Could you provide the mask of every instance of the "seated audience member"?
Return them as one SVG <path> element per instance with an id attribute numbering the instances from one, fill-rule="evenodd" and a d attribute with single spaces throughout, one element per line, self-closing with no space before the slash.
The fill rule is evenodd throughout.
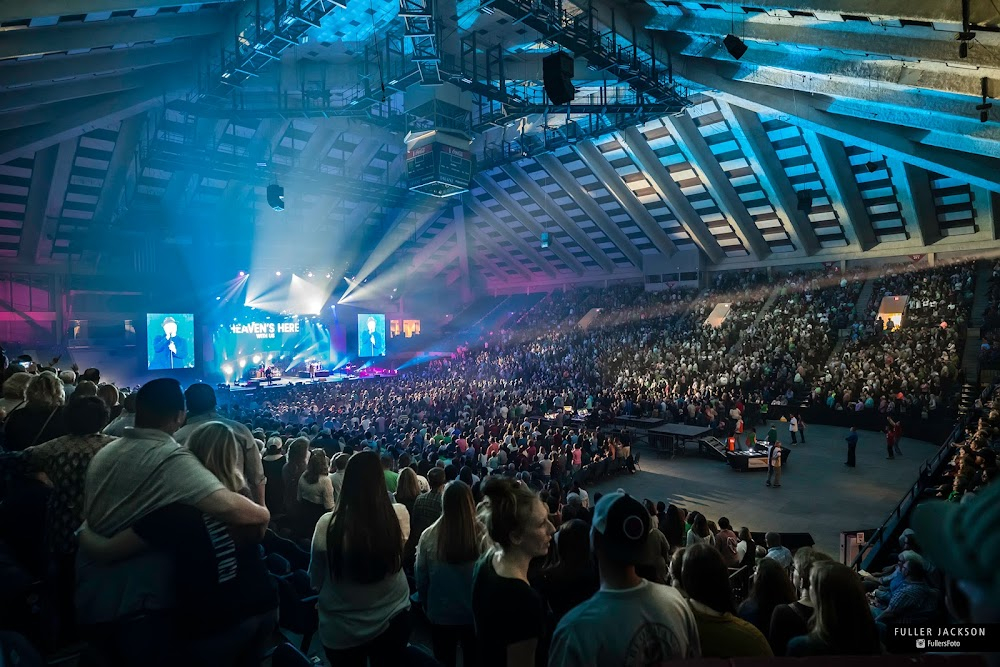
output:
<path id="1" fill-rule="evenodd" d="M 306 470 L 299 479 L 297 500 L 298 504 L 296 526 L 296 536 L 302 538 L 310 538 L 320 517 L 334 509 L 333 489 L 329 474 L 329 463 L 324 450 L 316 448 L 311 451 Z"/>
<path id="2" fill-rule="evenodd" d="M 893 594 L 884 610 L 874 610 L 879 623 L 886 626 L 927 624 L 937 615 L 940 601 L 938 591 L 931 587 L 927 581 L 925 568 L 923 560 L 911 560 L 903 564 L 902 571 L 903 581 Z"/>
<path id="3" fill-rule="evenodd" d="M 261 453 L 249 428 L 243 423 L 220 416 L 217 411 L 217 400 L 214 389 L 209 384 L 198 383 L 190 385 L 185 392 L 187 412 L 187 422 L 174 436 L 177 442 L 184 445 L 191 432 L 200 425 L 212 421 L 224 423 L 232 429 L 240 446 L 238 463 L 252 499 L 259 504 L 264 504 L 266 479 L 263 471 Z"/>
<path id="4" fill-rule="evenodd" d="M 793 637 L 807 634 L 814 611 L 814 603 L 811 597 L 809 585 L 811 573 L 816 562 L 833 560 L 829 556 L 810 547 L 806 547 L 796 551 L 793 561 L 792 572 L 792 581 L 797 591 L 798 599 L 790 604 L 780 604 L 775 607 L 771 617 L 768 639 L 776 655 L 785 655 L 788 641 Z"/>
<path id="5" fill-rule="evenodd" d="M 765 541 L 767 548 L 767 554 L 763 557 L 772 559 L 776 561 L 786 570 L 791 567 L 793 558 L 790 550 L 786 547 L 782 546 L 780 533 L 774 532 L 767 532 L 765 536 Z"/>
<path id="6" fill-rule="evenodd" d="M 486 667 L 515 667 L 546 664 L 548 649 L 548 621 L 543 598 L 529 584 L 528 569 L 532 559 L 546 556 L 555 529 L 549 521 L 547 508 L 530 488 L 512 479 L 491 477 L 483 485 L 484 500 L 480 512 L 493 546 L 477 563 L 474 575 L 473 606 L 479 653 Z"/>
<path id="7" fill-rule="evenodd" d="M 621 492 L 605 495 L 596 503 L 591 531 L 593 552 L 600 572 L 600 590 L 565 616 L 556 629 L 549 657 L 549 667 L 574 667 L 622 664 L 650 665 L 669 660 L 699 657 L 700 647 L 697 624 L 690 608 L 678 591 L 670 587 L 645 580 L 636 573 L 635 564 L 643 557 L 650 532 L 651 517 L 640 502 Z"/>
<path id="8" fill-rule="evenodd" d="M 1000 531 L 1000 484 L 993 483 L 964 503 L 936 502 L 921 503 L 915 508 L 911 524 L 926 556 L 936 568 L 944 573 L 948 605 L 958 622 L 977 625 L 1000 622 L 1000 586 L 995 561 L 995 549 L 985 545 L 992 545 Z M 991 665 L 996 664 L 996 653 L 988 655 Z"/>
<path id="9" fill-rule="evenodd" d="M 536 580 L 532 582 L 535 588 L 540 592 L 552 611 L 554 623 L 558 623 L 568 611 L 591 597 L 599 589 L 599 577 L 590 553 L 590 527 L 581 520 L 573 520 L 562 524 L 554 537 L 558 559 L 557 563 L 543 569 Z"/>
<path id="10" fill-rule="evenodd" d="M 750 571 L 755 566 L 758 548 L 753 539 L 751 531 L 746 527 L 741 527 L 739 534 L 739 542 L 737 545 L 737 555 L 739 559 L 739 567 L 747 566 Z"/>
<path id="11" fill-rule="evenodd" d="M 423 532 L 417 548 L 415 571 L 417 593 L 431 625 L 431 637 L 434 655 L 446 667 L 455 667 L 458 643 L 462 648 L 463 666 L 475 667 L 479 664 L 473 620 L 472 589 L 474 567 L 483 550 L 485 530 L 476 516 L 471 490 L 464 482 L 456 480 L 447 485 L 443 494 L 443 512 L 440 518 Z M 400 474 L 400 483 L 405 478 Z"/>
<path id="12" fill-rule="evenodd" d="M 917 552 L 910 550 L 904 550 L 898 555 L 896 564 L 886 575 L 879 577 L 866 577 L 864 581 L 870 585 L 876 585 L 873 596 L 875 607 L 884 608 L 903 582 L 905 578 L 903 571 L 907 562 L 924 560 Z"/>
<path id="13" fill-rule="evenodd" d="M 184 664 L 211 667 L 228 665 L 247 667 L 259 664 L 277 621 L 277 592 L 260 557 L 258 546 L 263 530 L 234 531 L 218 520 L 189 505 L 175 503 L 154 511 L 110 539 L 102 538 L 85 529 L 81 536 L 82 547 L 88 554 L 106 562 L 112 562 L 149 549 L 169 554 L 173 564 L 173 589 L 176 595 L 173 622 L 181 641 L 178 660 Z M 247 494 L 240 468 L 239 440 L 231 428 L 220 422 L 205 422 L 188 434 L 187 447 L 229 491 Z"/>
<path id="14" fill-rule="evenodd" d="M 362 667 L 369 661 L 372 667 L 394 667 L 399 664 L 411 631 L 409 588 L 403 568 L 403 546 L 409 534 L 409 519 L 403 506 L 391 502 L 379 458 L 375 452 L 368 450 L 353 455 L 347 464 L 341 496 L 334 512 L 324 515 L 317 524 L 313 540 L 309 572 L 313 587 L 319 591 L 319 635 L 331 666 Z"/>
<path id="15" fill-rule="evenodd" d="M 115 437 L 120 437 L 124 435 L 125 429 L 134 426 L 137 394 L 134 392 L 126 395 L 122 402 L 122 413 L 104 429 L 103 433 Z"/>
<path id="16" fill-rule="evenodd" d="M 67 432 L 63 416 L 63 408 L 65 401 L 63 384 L 53 372 L 45 371 L 31 378 L 26 387 L 24 404 L 10 414 L 6 421 L 4 432 L 4 446 L 9 451 L 19 451 L 31 446 L 43 443 L 66 434 Z"/>
<path id="17" fill-rule="evenodd" d="M 787 645 L 786 655 L 790 657 L 842 655 L 868 655 L 881 653 L 877 628 L 868 607 L 864 591 L 857 574 L 850 567 L 831 561 L 814 563 L 810 577 L 810 594 L 815 606 L 815 610 L 810 631 L 805 635 L 790 639 Z"/>
<path id="18" fill-rule="evenodd" d="M 201 512 L 230 526 L 252 526 L 263 530 L 270 518 L 266 508 L 229 489 L 187 449 L 180 446 L 171 436 L 185 420 L 184 397 L 178 381 L 166 378 L 149 381 L 139 390 L 136 401 L 135 427 L 127 429 L 124 436 L 106 445 L 94 455 L 86 474 L 84 516 L 90 530 L 100 537 L 112 537 L 159 509 L 175 504 L 192 505 Z M 77 560 L 77 607 L 79 623 L 90 626 L 89 634 L 101 653 L 114 664 L 170 665 L 174 660 L 167 649 L 172 645 L 171 616 L 173 597 L 170 559 L 163 553 L 153 550 L 119 561 L 110 566 L 100 566 L 82 554 Z M 151 651 L 152 645 L 165 649 Z"/>
<path id="19" fill-rule="evenodd" d="M 795 591 L 784 568 L 772 559 L 762 559 L 755 572 L 750 594 L 744 602 L 738 607 L 738 615 L 743 619 L 751 623 L 766 636 L 769 631 L 772 613 L 776 606 L 795 602 Z"/>
<path id="20" fill-rule="evenodd" d="M 682 580 L 697 623 L 703 657 L 731 658 L 740 657 L 769 657 L 773 655 L 765 637 L 757 628 L 737 616 L 729 581 L 729 573 L 718 550 L 707 544 L 699 544 L 686 549 L 683 562 Z"/>

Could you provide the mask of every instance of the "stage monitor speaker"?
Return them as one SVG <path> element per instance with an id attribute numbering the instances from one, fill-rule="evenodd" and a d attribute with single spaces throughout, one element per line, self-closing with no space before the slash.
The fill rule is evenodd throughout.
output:
<path id="1" fill-rule="evenodd" d="M 748 48 L 742 39 L 734 35 L 730 34 L 724 38 L 724 45 L 726 49 L 733 58 L 737 60 L 741 59 L 745 54 L 747 52 Z"/>
<path id="2" fill-rule="evenodd" d="M 563 51 L 559 51 L 543 58 L 543 78 L 544 90 L 553 104 L 560 105 L 570 103 L 575 97 L 575 89 L 572 81 L 574 74 L 574 61 L 572 55 Z"/>
<path id="3" fill-rule="evenodd" d="M 284 191 L 283 187 L 277 184 L 272 184 L 267 187 L 267 203 L 276 211 L 283 211 L 285 207 L 284 202 Z"/>

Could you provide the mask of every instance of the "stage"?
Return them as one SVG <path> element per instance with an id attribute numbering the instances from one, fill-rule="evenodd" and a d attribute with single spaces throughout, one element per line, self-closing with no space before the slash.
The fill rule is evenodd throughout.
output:
<path id="1" fill-rule="evenodd" d="M 808 444 L 789 445 L 787 424 L 776 423 L 784 447 L 794 453 L 783 471 L 782 488 L 766 488 L 765 475 L 736 472 L 725 462 L 694 454 L 672 459 L 657 457 L 651 447 L 639 446 L 641 470 L 634 475 L 621 475 L 588 488 L 592 498 L 595 491 L 607 493 L 620 487 L 636 497 L 676 504 L 689 510 L 698 509 L 714 522 L 721 516 L 728 516 L 736 530 L 745 525 L 755 532 L 771 530 L 810 533 L 820 549 L 838 558 L 840 531 L 878 527 L 916 480 L 922 463 L 935 454 L 939 446 L 904 437 L 901 445 L 904 457 L 886 461 L 884 434 L 859 430 L 856 468 L 845 467 L 847 429 L 815 425 L 807 427 Z M 766 437 L 767 427 L 760 427 L 757 432 L 760 438 Z"/>

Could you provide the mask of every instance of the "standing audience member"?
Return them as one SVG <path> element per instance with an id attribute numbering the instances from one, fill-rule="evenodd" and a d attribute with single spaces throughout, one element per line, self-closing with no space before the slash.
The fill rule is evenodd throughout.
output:
<path id="1" fill-rule="evenodd" d="M 277 515 L 284 514 L 284 491 L 282 479 L 282 471 L 286 462 L 286 458 L 282 451 L 283 444 L 280 437 L 275 436 L 268 439 L 262 461 L 262 465 L 266 481 L 265 488 L 265 503 L 272 514 Z"/>
<path id="2" fill-rule="evenodd" d="M 227 487 L 189 450 L 182 447 L 171 437 L 185 420 L 184 396 L 177 380 L 164 378 L 148 382 L 137 392 L 135 426 L 96 453 L 86 472 L 84 516 L 88 526 L 97 536 L 112 537 L 159 509 L 174 504 L 188 505 L 228 526 L 250 526 L 262 532 L 271 517 L 266 509 Z M 171 563 L 166 554 L 155 551 L 142 553 L 104 567 L 85 557 L 77 558 L 77 620 L 88 627 L 99 652 L 113 665 L 175 665 L 169 649 L 173 644 L 171 613 L 174 601 Z"/>
<path id="3" fill-rule="evenodd" d="M 772 446 L 768 450 L 768 473 L 766 486 L 771 487 L 773 477 L 773 487 L 781 487 L 782 459 L 782 449 L 781 442 L 776 440 Z"/>
<path id="4" fill-rule="evenodd" d="M 781 545 L 781 535 L 776 532 L 770 531 L 765 534 L 765 542 L 767 549 L 766 558 L 774 559 L 786 570 L 792 566 L 793 557 L 789 549 Z"/>
<path id="5" fill-rule="evenodd" d="M 391 503 L 378 454 L 368 449 L 353 455 L 346 468 L 342 492 L 335 511 L 324 515 L 317 524 L 312 544 L 309 572 L 313 587 L 319 591 L 319 634 L 330 664 L 339 667 L 363 667 L 370 661 L 371 667 L 394 667 L 398 665 L 410 635 L 409 588 L 403 568 L 403 546 L 409 534 L 409 523 L 404 506 Z"/>
<path id="6" fill-rule="evenodd" d="M 730 520 L 726 517 L 719 518 L 719 532 L 715 535 L 716 545 L 723 557 L 724 561 L 729 568 L 739 567 L 740 563 L 740 557 L 738 551 L 739 540 L 736 534 L 732 529 Z"/>
<path id="7" fill-rule="evenodd" d="M 481 507 L 481 516 L 494 546 L 476 564 L 473 588 L 473 604 L 477 641 L 485 667 L 539 667 L 546 664 L 548 651 L 548 621 L 543 598 L 529 585 L 528 571 L 531 560 L 546 556 L 555 529 L 549 521 L 547 508 L 530 488 L 514 480 L 492 477 L 483 484 L 484 500 Z"/>
<path id="8" fill-rule="evenodd" d="M 776 606 L 791 604 L 796 599 L 795 591 L 784 568 L 774 560 L 765 558 L 758 564 L 754 577 L 753 585 L 749 597 L 738 607 L 738 615 L 743 619 L 751 623 L 766 636 L 770 630 L 772 613 Z"/>
<path id="9" fill-rule="evenodd" d="M 190 385 L 185 392 L 185 397 L 188 413 L 186 425 L 177 431 L 174 439 L 184 446 L 190 433 L 201 424 L 211 421 L 224 423 L 232 429 L 240 446 L 238 463 L 252 499 L 259 504 L 264 504 L 266 479 L 263 471 L 261 453 L 249 428 L 242 423 L 220 416 L 217 411 L 217 400 L 214 389 L 209 384 L 198 383 Z"/>
<path id="10" fill-rule="evenodd" d="M 329 475 L 329 461 L 324 450 L 318 448 L 311 451 L 306 470 L 300 478 L 298 484 L 296 537 L 307 539 L 310 538 L 320 517 L 334 509 L 334 501 L 332 484 Z"/>
<path id="11" fill-rule="evenodd" d="M 599 579 L 597 570 L 590 553 L 590 527 L 578 518 L 562 524 L 554 537 L 558 562 L 543 569 L 536 579 L 531 583 L 539 591 L 552 611 L 554 623 L 558 623 L 569 611 L 592 596 L 599 589 Z"/>
<path id="12" fill-rule="evenodd" d="M 549 667 L 578 667 L 622 664 L 651 665 L 674 659 L 696 658 L 700 656 L 698 627 L 690 608 L 676 589 L 645 580 L 637 574 L 635 565 L 643 557 L 652 526 L 651 516 L 641 503 L 624 493 L 616 492 L 602 497 L 596 504 L 591 532 L 592 547 L 600 575 L 600 590 L 565 616 L 556 629 L 549 658 Z"/>
<path id="13" fill-rule="evenodd" d="M 333 465 L 331 465 L 331 471 L 335 467 L 335 471 L 331 473 L 330 478 L 334 493 L 334 503 L 338 502 L 343 484 L 343 480 L 347 464 L 350 458 L 350 454 L 338 453 L 333 458 Z"/>
<path id="14" fill-rule="evenodd" d="M 136 402 L 137 396 L 136 392 L 132 392 L 123 398 L 122 405 L 123 409 L 118 418 L 111 422 L 104 430 L 104 434 L 116 437 L 120 437 L 124 435 L 125 429 L 134 426 L 135 420 Z"/>
<path id="15" fill-rule="evenodd" d="M 3 383 L 2 389 L 3 395 L 0 399 L 0 419 L 5 418 L 10 415 L 13 411 L 24 406 L 27 386 L 33 376 L 23 371 L 19 371 L 9 376 Z"/>
<path id="16" fill-rule="evenodd" d="M 729 658 L 744 657 L 769 657 L 773 655 L 765 637 L 757 628 L 737 616 L 729 581 L 729 573 L 718 550 L 707 544 L 699 544 L 687 549 L 683 560 L 682 579 L 697 623 L 703 657 Z"/>
<path id="17" fill-rule="evenodd" d="M 412 514 L 415 502 L 420 494 L 420 488 L 418 479 L 416 473 L 412 468 L 404 467 L 400 472 L 398 477 L 396 490 L 394 494 L 394 501 L 403 505 L 406 507 L 411 516 L 411 527 L 412 525 Z"/>
<path id="18" fill-rule="evenodd" d="M 66 434 L 67 432 L 62 412 L 65 401 L 63 384 L 55 374 L 50 371 L 44 371 L 30 379 L 25 390 L 25 402 L 21 407 L 13 411 L 6 420 L 4 446 L 9 451 L 20 451 L 34 445 L 43 443 Z"/>
<path id="19" fill-rule="evenodd" d="M 814 563 L 810 578 L 810 593 L 815 606 L 814 618 L 810 624 L 811 630 L 805 635 L 790 639 L 787 645 L 786 655 L 790 657 L 843 655 L 873 655 L 881 652 L 877 628 L 869 608 L 862 585 L 856 573 L 847 566 L 832 561 Z"/>
<path id="20" fill-rule="evenodd" d="M 786 654 L 788 641 L 793 637 L 808 634 L 809 624 L 813 616 L 815 605 L 810 593 L 810 576 L 815 563 L 832 560 L 827 554 L 817 551 L 810 547 L 805 547 L 797 550 L 793 559 L 792 581 L 797 591 L 798 599 L 790 604 L 779 604 L 772 613 L 768 638 L 775 655 L 782 656 Z"/>
<path id="21" fill-rule="evenodd" d="M 308 437 L 297 437 L 289 443 L 287 449 L 287 460 L 282 471 L 282 484 L 284 491 L 284 506 L 287 514 L 296 515 L 298 504 L 298 484 L 302 475 L 306 470 L 310 451 Z"/>
<path id="22" fill-rule="evenodd" d="M 859 438 L 856 427 L 852 426 L 849 434 L 845 439 L 847 443 L 847 460 L 844 464 L 849 467 L 856 467 L 856 450 Z"/>
<path id="23" fill-rule="evenodd" d="M 181 639 L 177 658 L 180 663 L 197 667 L 256 667 L 265 653 L 277 621 L 277 593 L 259 553 L 259 544 L 263 531 L 232 531 L 224 524 L 190 505 L 175 503 L 149 513 L 131 527 L 107 540 L 85 530 L 81 536 L 82 546 L 91 555 L 110 563 L 149 549 L 168 554 L 173 565 L 173 589 L 177 595 L 172 622 Z M 230 492 L 248 494 L 241 469 L 240 442 L 231 427 L 221 422 L 205 422 L 188 434 L 187 447 Z"/>
<path id="24" fill-rule="evenodd" d="M 456 480 L 447 485 L 443 494 L 443 515 L 422 533 L 417 549 L 415 574 L 418 597 L 424 607 L 431 626 L 431 638 L 435 657 L 447 667 L 455 667 L 458 643 L 462 646 L 463 667 L 476 667 L 479 663 L 473 622 L 472 591 L 474 566 L 482 553 L 485 530 L 476 516 L 471 490 L 464 482 Z"/>

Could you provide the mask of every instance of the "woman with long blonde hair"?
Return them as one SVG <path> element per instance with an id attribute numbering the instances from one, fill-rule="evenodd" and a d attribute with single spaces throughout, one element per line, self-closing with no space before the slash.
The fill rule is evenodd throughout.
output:
<path id="1" fill-rule="evenodd" d="M 65 391 L 61 380 L 52 371 L 45 371 L 29 379 L 25 391 L 25 401 L 19 408 L 11 412 L 4 429 L 4 447 L 9 451 L 19 451 L 27 448 L 67 434 L 63 413 L 63 407 L 65 403 Z"/>
<path id="2" fill-rule="evenodd" d="M 815 607 L 810 633 L 793 638 L 788 642 L 786 656 L 793 657 L 829 655 L 868 655 L 881 653 L 881 649 L 877 627 L 869 607 L 861 581 L 856 572 L 846 565 L 832 561 L 814 563 L 810 579 L 810 595 Z"/>
<path id="3" fill-rule="evenodd" d="M 298 538 L 310 539 L 317 522 L 322 515 L 334 509 L 334 494 L 332 482 L 329 476 L 330 470 L 329 460 L 324 450 L 320 449 L 315 449 L 311 451 L 306 470 L 299 479 L 297 498 L 298 502 L 296 526 L 295 533 Z"/>

